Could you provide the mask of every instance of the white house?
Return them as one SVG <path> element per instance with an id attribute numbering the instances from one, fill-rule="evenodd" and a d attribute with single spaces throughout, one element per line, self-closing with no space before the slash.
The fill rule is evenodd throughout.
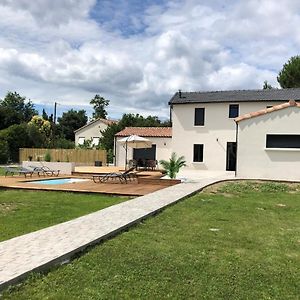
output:
<path id="1" fill-rule="evenodd" d="M 291 99 L 289 102 L 258 111 L 242 115 L 235 119 L 238 125 L 237 130 L 237 175 L 244 178 L 251 178 L 291 180 L 300 179 L 300 105 Z"/>
<path id="2" fill-rule="evenodd" d="M 115 136 L 115 162 L 117 166 L 125 166 L 125 157 L 126 153 L 124 145 L 118 141 L 123 138 L 132 135 L 137 135 L 149 139 L 152 143 L 152 148 L 140 149 L 135 149 L 128 147 L 127 160 L 131 160 L 132 159 L 138 162 L 145 163 L 145 160 L 150 160 L 158 162 L 163 159 L 167 160 L 170 158 L 172 150 L 172 127 L 126 127 L 125 129 L 119 132 Z"/>
<path id="3" fill-rule="evenodd" d="M 102 135 L 101 136 L 101 131 L 105 130 L 108 126 L 112 124 L 117 122 L 117 121 L 105 119 L 97 119 L 93 121 L 80 128 L 75 131 L 74 130 L 75 136 L 75 144 L 76 146 L 81 145 L 85 142 L 84 141 L 90 140 L 92 141 L 92 145 L 96 146 L 99 144 L 99 140 Z"/>
<path id="4" fill-rule="evenodd" d="M 291 99 L 300 100 L 300 89 L 271 89 L 269 90 L 250 90 L 228 91 L 206 92 L 177 92 L 171 99 L 169 103 L 171 108 L 172 124 L 172 150 L 178 154 L 185 156 L 187 163 L 187 168 L 198 170 L 225 170 L 234 171 L 236 167 L 237 132 L 236 127 L 235 118 L 253 111 L 257 111 L 283 103 Z M 290 130 L 284 130 L 285 134 L 294 133 L 292 119 L 287 119 Z M 239 142 L 240 145 L 247 140 L 247 135 L 244 135 Z M 253 132 L 256 130 L 261 130 L 259 126 L 255 128 L 256 122 L 254 119 Z M 241 157 L 238 161 L 239 165 L 244 158 Z M 249 136 L 249 143 L 254 137 Z M 270 123 L 274 119 L 270 117 Z M 255 163 L 253 160 L 248 164 Z M 252 151 L 251 147 L 247 151 Z"/>

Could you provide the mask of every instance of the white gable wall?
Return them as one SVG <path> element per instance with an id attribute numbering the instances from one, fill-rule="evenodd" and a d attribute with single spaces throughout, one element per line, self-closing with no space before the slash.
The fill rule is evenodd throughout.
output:
<path id="1" fill-rule="evenodd" d="M 84 140 L 89 140 L 95 137 L 99 137 L 99 138 L 103 135 L 99 132 L 102 130 L 102 131 L 106 129 L 108 126 L 100 120 L 97 120 L 97 121 L 90 124 L 77 131 L 75 134 L 75 145 L 78 146 L 78 141 L 80 137 L 84 137 L 86 139 Z"/>
<path id="2" fill-rule="evenodd" d="M 296 107 L 289 107 L 284 109 L 249 119 L 244 120 L 239 122 L 237 158 L 237 176 L 245 178 L 278 179 L 285 180 L 300 180 L 300 149 L 266 149 L 266 134 L 300 134 L 300 108 Z"/>
<path id="3" fill-rule="evenodd" d="M 282 101 L 272 102 L 245 102 L 241 103 L 237 102 L 225 103 L 186 104 L 175 104 L 172 109 L 173 137 L 173 150 L 179 155 L 185 156 L 188 169 L 203 170 L 226 170 L 226 154 L 227 142 L 236 142 L 236 125 L 233 118 L 229 118 L 229 104 L 239 104 L 239 114 L 241 115 L 266 108 L 266 106 L 272 106 L 282 103 Z M 193 162 L 193 144 L 204 144 L 204 155 L 203 162 Z M 205 108 L 205 122 L 204 126 L 194 126 L 194 118 L 195 108 Z"/>

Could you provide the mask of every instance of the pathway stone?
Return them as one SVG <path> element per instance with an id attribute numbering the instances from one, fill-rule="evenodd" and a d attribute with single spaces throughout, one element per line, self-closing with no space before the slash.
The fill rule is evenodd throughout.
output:
<path id="1" fill-rule="evenodd" d="M 226 175 L 218 177 L 202 179 L 196 182 L 192 182 L 184 183 L 169 187 L 150 194 L 133 199 L 75 219 L 11 239 L 0 243 L 0 290 L 23 279 L 31 272 L 45 270 L 50 267 L 68 260 L 73 255 L 77 252 L 84 250 L 88 246 L 97 243 L 102 240 L 115 235 L 119 232 L 128 227 L 172 204 L 200 190 L 204 187 L 219 181 L 230 179 L 233 177 Z"/>

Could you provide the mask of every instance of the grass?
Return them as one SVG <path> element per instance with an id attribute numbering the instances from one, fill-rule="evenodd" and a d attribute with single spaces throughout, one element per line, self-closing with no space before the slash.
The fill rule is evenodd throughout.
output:
<path id="1" fill-rule="evenodd" d="M 0 176 L 4 176 L 5 175 L 5 171 L 4 168 L 0 167 Z"/>
<path id="2" fill-rule="evenodd" d="M 129 198 L 124 198 L 91 194 L 85 194 L 61 192 L 32 191 L 16 190 L 0 190 L 0 241 L 37 230 L 43 228 L 69 220 L 104 208 L 121 202 Z"/>
<path id="3" fill-rule="evenodd" d="M 173 206 L 126 232 L 93 248 L 87 253 L 68 264 L 53 270 L 46 275 L 34 274 L 22 284 L 6 290 L 3 295 L 5 299 L 299 299 L 300 260 L 299 262 L 300 200 L 299 186 L 271 183 L 247 183 L 222 184 L 208 188 L 203 192 Z"/>

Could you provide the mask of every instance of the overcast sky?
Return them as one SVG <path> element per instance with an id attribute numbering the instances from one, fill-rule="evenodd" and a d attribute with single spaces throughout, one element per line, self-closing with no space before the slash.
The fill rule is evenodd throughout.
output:
<path id="1" fill-rule="evenodd" d="M 110 100 L 109 114 L 110 118 L 118 118 L 124 113 L 152 114 L 161 117 L 168 117 L 168 100 L 179 89 L 186 91 L 242 89 L 252 89 L 261 88 L 264 80 L 268 80 L 272 85 L 277 86 L 276 76 L 283 65 L 291 56 L 299 54 L 300 38 L 300 1 L 292 0 L 245 0 L 241 1 L 225 0 L 98 0 L 0 0 L 0 98 L 4 97 L 7 91 L 17 91 L 49 111 L 54 101 L 60 102 L 59 110 L 73 108 L 89 108 L 89 100 L 97 93 Z"/>

